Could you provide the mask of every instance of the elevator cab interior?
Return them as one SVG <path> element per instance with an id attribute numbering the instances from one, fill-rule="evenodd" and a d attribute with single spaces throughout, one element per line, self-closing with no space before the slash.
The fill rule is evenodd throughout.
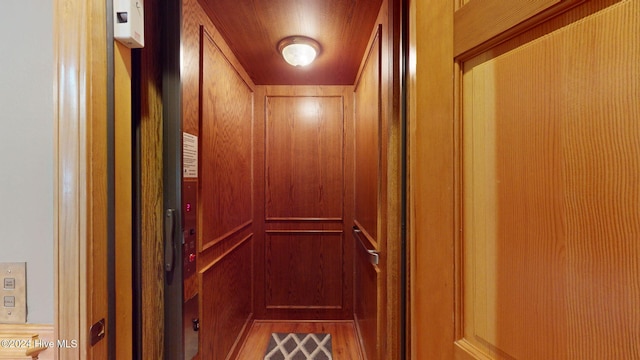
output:
<path id="1" fill-rule="evenodd" d="M 174 218 L 181 249 L 166 246 L 179 257 L 179 282 L 168 273 L 172 286 L 181 288 L 182 338 L 165 334 L 165 356 L 180 347 L 185 359 L 236 359 L 254 321 L 352 321 L 362 359 L 383 359 L 388 339 L 399 339 L 400 308 L 386 304 L 400 304 L 400 283 L 387 280 L 400 275 L 400 194 L 401 172 L 400 65 L 400 7 L 395 0 L 301 2 L 288 0 L 247 2 L 203 0 L 181 0 L 179 4 L 180 21 L 174 25 L 175 65 L 179 80 L 174 82 L 174 100 L 179 134 L 175 138 L 180 176 L 176 177 L 179 207 L 166 215 Z M 317 58 L 308 66 L 293 66 L 287 63 L 280 52 L 282 42 L 295 35 L 316 40 Z M 165 315 L 165 325 L 173 315 Z"/>

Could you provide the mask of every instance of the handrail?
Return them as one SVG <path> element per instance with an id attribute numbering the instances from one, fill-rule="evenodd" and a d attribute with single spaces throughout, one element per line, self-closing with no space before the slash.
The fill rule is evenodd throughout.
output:
<path id="1" fill-rule="evenodd" d="M 358 241 L 364 250 L 368 253 L 369 257 L 370 263 L 374 265 L 378 265 L 379 263 L 379 252 L 375 250 L 369 250 L 366 246 L 361 236 L 360 235 L 362 232 L 357 226 L 353 226 L 352 231 L 354 236 Z"/>

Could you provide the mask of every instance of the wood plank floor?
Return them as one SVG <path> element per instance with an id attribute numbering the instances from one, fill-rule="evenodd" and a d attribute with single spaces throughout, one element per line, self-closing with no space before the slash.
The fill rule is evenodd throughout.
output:
<path id="1" fill-rule="evenodd" d="M 311 332 L 320 333 L 329 333 L 332 337 L 332 346 L 333 360 L 363 360 L 353 321 L 321 321 L 303 322 L 281 321 L 272 321 L 256 320 L 252 325 L 246 340 L 242 347 L 236 360 L 263 360 L 264 354 L 270 339 L 271 333 L 277 332 L 282 333 L 307 333 Z"/>

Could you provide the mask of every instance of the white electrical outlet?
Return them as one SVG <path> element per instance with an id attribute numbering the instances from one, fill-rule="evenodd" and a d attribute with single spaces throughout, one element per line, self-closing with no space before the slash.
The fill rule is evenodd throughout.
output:
<path id="1" fill-rule="evenodd" d="M 0 263 L 0 323 L 26 323 L 27 312 L 26 299 L 26 262 L 18 263 Z"/>

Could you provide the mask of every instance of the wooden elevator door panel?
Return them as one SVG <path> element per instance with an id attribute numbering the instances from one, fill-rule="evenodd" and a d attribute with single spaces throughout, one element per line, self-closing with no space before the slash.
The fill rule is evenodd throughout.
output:
<path id="1" fill-rule="evenodd" d="M 640 1 L 622 1 L 611 6 L 599 1 L 581 8 L 474 58 L 464 62 L 462 131 L 463 227 L 462 258 L 463 270 L 463 339 L 459 341 L 466 353 L 508 359 L 594 358 L 627 359 L 640 357 L 640 261 L 640 178 L 640 101 L 640 67 L 635 59 L 639 59 Z"/>

